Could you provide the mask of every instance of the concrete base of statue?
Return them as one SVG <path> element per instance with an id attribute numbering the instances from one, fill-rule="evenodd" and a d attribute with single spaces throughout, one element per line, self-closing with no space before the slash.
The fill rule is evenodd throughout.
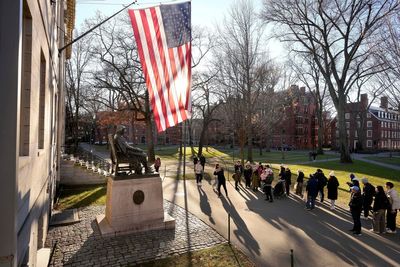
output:
<path id="1" fill-rule="evenodd" d="M 175 219 L 165 212 L 163 206 L 163 199 L 162 182 L 160 176 L 151 174 L 152 175 L 141 175 L 117 176 L 108 178 L 107 186 L 106 205 L 106 213 L 96 217 L 100 231 L 103 236 L 112 236 L 152 230 L 171 229 L 175 229 Z"/>

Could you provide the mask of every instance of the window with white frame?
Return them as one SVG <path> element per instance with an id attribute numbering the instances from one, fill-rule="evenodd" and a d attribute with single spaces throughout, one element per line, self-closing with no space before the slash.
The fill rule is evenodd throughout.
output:
<path id="1" fill-rule="evenodd" d="M 367 130 L 367 137 L 372 137 L 372 130 Z"/>
<path id="2" fill-rule="evenodd" d="M 356 129 L 355 133 L 354 137 L 355 136 L 356 139 L 358 137 L 358 133 Z"/>
<path id="3" fill-rule="evenodd" d="M 369 118 L 371 118 L 371 113 L 369 112 L 368 111 L 366 117 Z"/>
<path id="4" fill-rule="evenodd" d="M 372 121 L 367 121 L 367 126 L 368 128 L 372 127 Z"/>
<path id="5" fill-rule="evenodd" d="M 346 122 L 346 129 L 349 129 L 350 127 L 350 122 Z"/>
<path id="6" fill-rule="evenodd" d="M 350 113 L 345 113 L 345 119 L 350 119 Z"/>
<path id="7" fill-rule="evenodd" d="M 372 147 L 372 140 L 367 140 L 367 147 L 370 148 Z"/>

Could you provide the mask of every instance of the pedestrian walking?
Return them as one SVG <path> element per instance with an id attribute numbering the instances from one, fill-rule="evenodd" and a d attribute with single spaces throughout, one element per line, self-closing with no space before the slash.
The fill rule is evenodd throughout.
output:
<path id="1" fill-rule="evenodd" d="M 205 159 L 204 155 L 201 154 L 199 157 L 199 160 L 203 169 L 203 172 L 205 167 L 206 161 L 206 157 Z"/>
<path id="2" fill-rule="evenodd" d="M 330 209 L 333 210 L 335 209 L 335 201 L 337 200 L 338 196 L 338 190 L 339 184 L 338 180 L 335 175 L 334 171 L 331 171 L 329 174 L 328 183 L 327 181 L 328 199 L 330 200 L 331 204 Z"/>
<path id="3" fill-rule="evenodd" d="M 388 198 L 387 197 L 382 186 L 377 186 L 376 189 L 375 197 L 373 203 L 372 212 L 373 210 L 373 226 L 372 231 L 376 233 L 385 233 L 385 216 L 386 210 L 390 207 Z"/>
<path id="4" fill-rule="evenodd" d="M 250 163 L 251 162 L 247 162 L 243 171 L 245 180 L 245 184 L 246 188 L 250 188 L 251 186 L 251 180 L 252 174 L 253 170 L 252 172 L 252 167 Z"/>
<path id="5" fill-rule="evenodd" d="M 224 169 L 218 164 L 216 164 L 215 168 L 214 175 L 216 175 L 218 180 L 218 184 L 217 189 L 218 193 L 218 197 L 221 197 L 221 187 L 222 185 L 224 189 L 226 194 L 226 197 L 228 197 L 228 194 L 226 186 L 226 180 L 224 174 Z"/>
<path id="6" fill-rule="evenodd" d="M 203 169 L 201 164 L 199 163 L 201 162 L 197 162 L 197 165 L 196 163 L 195 168 L 196 182 L 198 186 L 201 186 L 201 182 L 203 177 Z"/>
<path id="7" fill-rule="evenodd" d="M 304 172 L 302 170 L 298 170 L 298 174 L 296 182 L 295 194 L 299 195 L 299 196 L 303 197 L 302 191 L 303 191 L 304 176 Z"/>
<path id="8" fill-rule="evenodd" d="M 264 190 L 266 198 L 265 200 L 272 202 L 273 202 L 272 185 L 272 183 L 274 179 L 274 175 L 272 170 L 268 164 L 266 167 L 265 173 L 267 174 L 266 178 L 264 182 L 265 183 Z"/>
<path id="9" fill-rule="evenodd" d="M 291 176 L 292 176 L 291 172 L 289 168 L 286 168 L 284 177 L 285 179 L 285 183 L 286 195 L 289 196 L 290 192 L 291 180 Z"/>
<path id="10" fill-rule="evenodd" d="M 198 157 L 194 156 L 193 158 L 193 162 L 194 166 L 196 165 L 199 160 Z"/>
<path id="11" fill-rule="evenodd" d="M 243 168 L 239 159 L 235 164 L 234 167 L 234 173 L 233 178 L 235 182 L 235 188 L 238 192 L 239 190 L 238 184 L 239 185 L 241 185 L 241 177 L 243 172 Z"/>
<path id="12" fill-rule="evenodd" d="M 320 195 L 320 201 L 323 202 L 324 200 L 324 189 L 327 184 L 327 179 L 322 170 L 321 169 L 317 169 L 316 173 L 314 175 L 318 181 L 318 191 Z"/>
<path id="13" fill-rule="evenodd" d="M 363 204 L 363 197 L 358 186 L 354 186 L 350 189 L 352 190 L 352 194 L 351 199 L 349 203 L 350 211 L 352 216 L 353 222 L 353 228 L 350 230 L 353 231 L 354 236 L 355 235 L 361 236 L 361 215 Z"/>
<path id="14" fill-rule="evenodd" d="M 397 192 L 394 188 L 394 184 L 391 182 L 387 182 L 386 185 L 386 190 L 387 190 L 386 194 L 390 204 L 390 206 L 387 211 L 386 220 L 386 228 L 387 226 L 386 232 L 389 233 L 396 233 L 396 220 L 397 212 L 400 208 L 400 200 Z"/>
<path id="15" fill-rule="evenodd" d="M 310 177 L 308 181 L 306 186 L 307 198 L 306 206 L 307 210 L 313 210 L 315 207 L 315 200 L 318 194 L 318 180 L 313 176 L 315 175 L 310 175 Z"/>
<path id="16" fill-rule="evenodd" d="M 371 207 L 373 200 L 373 198 L 375 194 L 375 187 L 371 184 L 369 183 L 367 178 L 362 178 L 361 181 L 363 185 L 363 201 L 364 199 L 363 206 L 364 218 L 368 218 L 369 214 L 369 211 L 373 208 Z"/>
<path id="17" fill-rule="evenodd" d="M 159 169 L 161 165 L 161 159 L 158 157 L 157 157 L 154 164 L 155 171 L 158 173 L 159 171 Z"/>

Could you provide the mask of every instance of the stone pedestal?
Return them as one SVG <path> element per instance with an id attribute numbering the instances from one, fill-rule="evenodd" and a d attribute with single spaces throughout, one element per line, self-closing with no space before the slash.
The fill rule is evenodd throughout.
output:
<path id="1" fill-rule="evenodd" d="M 163 229 L 175 229 L 175 219 L 164 212 L 163 205 L 163 195 L 161 178 L 157 175 L 142 175 L 140 176 L 120 176 L 108 178 L 107 187 L 106 206 L 106 210 L 105 214 L 97 216 L 96 220 L 99 226 L 102 236 L 126 234 L 150 230 Z"/>

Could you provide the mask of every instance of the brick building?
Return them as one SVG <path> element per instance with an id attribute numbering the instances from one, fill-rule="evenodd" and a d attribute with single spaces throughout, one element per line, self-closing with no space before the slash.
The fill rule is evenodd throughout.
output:
<path id="1" fill-rule="evenodd" d="M 381 97 L 379 106 L 369 105 L 368 97 L 367 94 L 362 94 L 360 102 L 350 103 L 346 104 L 346 111 L 345 115 L 347 136 L 348 136 L 348 143 L 351 151 L 364 150 L 400 150 L 400 112 L 389 107 L 388 106 L 388 97 Z M 338 129 L 336 127 L 336 118 L 332 124 L 333 134 L 332 141 L 337 144 Z"/>
<path id="2" fill-rule="evenodd" d="M 287 90 L 276 93 L 282 98 L 280 112 L 281 110 L 281 118 L 274 128 L 274 132 L 271 146 L 277 148 L 283 147 L 289 149 L 314 149 L 317 144 L 318 133 L 317 135 L 318 126 L 316 118 L 316 111 L 317 105 L 312 92 L 306 92 L 305 87 L 298 87 L 297 85 L 293 85 Z M 330 114 L 325 113 L 325 117 Z"/>

